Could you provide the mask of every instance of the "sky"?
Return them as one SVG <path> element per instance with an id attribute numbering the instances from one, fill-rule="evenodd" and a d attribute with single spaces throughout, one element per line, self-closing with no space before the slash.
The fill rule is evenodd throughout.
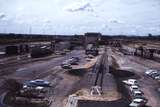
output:
<path id="1" fill-rule="evenodd" d="M 148 33 L 155 35 L 160 34 L 160 0 L 0 0 L 0 33 L 9 33 L 44 34 L 65 34 L 69 35 L 78 34 L 82 34 L 86 32 L 100 32 L 107 35 L 116 35 L 120 34 L 129 35 L 148 35 Z"/>

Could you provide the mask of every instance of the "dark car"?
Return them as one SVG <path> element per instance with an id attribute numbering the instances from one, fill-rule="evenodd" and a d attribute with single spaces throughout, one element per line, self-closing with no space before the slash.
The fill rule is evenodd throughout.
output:
<path id="1" fill-rule="evenodd" d="M 61 65 L 62 68 L 65 69 L 72 69 L 71 64 L 65 64 Z"/>

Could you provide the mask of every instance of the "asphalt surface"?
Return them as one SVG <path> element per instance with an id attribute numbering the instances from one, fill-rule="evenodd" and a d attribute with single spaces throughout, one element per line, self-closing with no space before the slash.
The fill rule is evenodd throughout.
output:
<path id="1" fill-rule="evenodd" d="M 11 74 L 6 76 L 19 77 L 24 77 L 35 78 L 35 77 L 37 78 L 42 75 L 44 74 L 55 67 L 55 66 L 59 66 L 63 61 L 68 59 L 74 56 L 81 57 L 82 57 L 83 54 L 81 54 L 85 51 L 80 51 L 74 50 L 76 51 L 73 51 L 69 53 L 66 53 L 68 54 L 60 57 L 54 58 L 47 60 L 43 61 L 31 62 L 27 64 L 20 65 L 8 67 L 9 68 L 11 69 L 7 69 L 9 71 L 5 71 L 7 72 L 11 71 L 13 73 Z M 3 70 L 2 68 L 1 70 Z M 5 68 L 4 69 L 6 70 Z"/>
<path id="2" fill-rule="evenodd" d="M 6 79 L 4 78 L 14 78 L 22 81 L 22 82 L 26 80 L 35 79 L 39 78 L 42 79 L 46 78 L 51 75 L 54 73 L 52 72 L 56 72 L 57 68 L 60 69 L 57 71 L 64 71 L 60 66 L 60 65 L 63 61 L 75 56 L 81 58 L 81 59 L 84 58 L 84 50 L 76 50 L 72 51 L 63 56 L 57 57 L 58 58 L 53 58 L 46 60 L 38 61 L 34 62 L 30 62 L 26 64 L 18 64 L 17 66 L 13 66 L 7 67 L 10 69 L 6 69 L 9 70 L 4 72 L 8 72 L 12 71 L 12 73 L 8 75 L 9 74 L 1 76 L 1 79 L 2 81 Z M 53 82 L 57 81 L 56 83 L 60 81 L 63 77 L 55 76 L 53 75 L 52 79 L 51 77 L 50 79 L 51 83 L 53 80 Z M 0 85 L 1 89 L 0 90 L 1 93 L 0 94 L 1 96 L 3 93 L 3 86 L 2 88 L 3 83 L 1 81 Z M 15 63 L 11 63 L 14 65 L 18 61 L 12 61 Z M 80 61 L 80 63 L 85 63 L 82 61 L 84 60 Z M 1 69 L 2 72 L 4 70 L 2 69 Z M 3 107 L 1 103 L 0 107 L 2 106 Z M 16 57 L 15 60 L 17 60 Z M 5 68 L 3 69 L 5 70 L 6 70 Z M 64 89 L 63 87 L 62 89 Z"/>

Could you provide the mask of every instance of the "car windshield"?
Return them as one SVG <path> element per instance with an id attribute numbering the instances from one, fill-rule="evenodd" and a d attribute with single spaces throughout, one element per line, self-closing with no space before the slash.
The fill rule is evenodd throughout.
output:
<path id="1" fill-rule="evenodd" d="M 34 80 L 37 82 L 43 82 L 45 80 Z"/>
<path id="2" fill-rule="evenodd" d="M 136 96 L 142 96 L 142 93 L 135 93 Z"/>
<path id="3" fill-rule="evenodd" d="M 36 81 L 34 82 L 38 82 L 41 83 L 45 81 Z"/>
<path id="4" fill-rule="evenodd" d="M 136 103 L 140 104 L 142 102 L 136 101 L 133 102 Z"/>

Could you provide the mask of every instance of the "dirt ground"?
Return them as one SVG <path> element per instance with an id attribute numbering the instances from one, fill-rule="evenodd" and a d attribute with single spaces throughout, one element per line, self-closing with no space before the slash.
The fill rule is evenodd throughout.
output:
<path id="1" fill-rule="evenodd" d="M 4 91 L 2 86 L 6 78 L 14 78 L 21 81 L 22 82 L 27 80 L 41 78 L 39 79 L 44 79 L 50 81 L 53 87 L 52 88 L 52 92 L 51 96 L 53 103 L 52 101 L 51 107 L 62 107 L 63 105 L 63 101 L 68 98 L 69 95 L 74 93 L 82 89 L 89 90 L 87 91 L 88 93 L 90 89 L 93 84 L 94 76 L 91 68 L 90 67 L 94 65 L 98 59 L 98 57 L 97 57 L 89 62 L 85 60 L 85 51 L 83 50 L 74 50 L 63 56 L 54 56 L 54 55 L 44 58 L 36 60 L 31 59 L 26 56 L 17 57 L 17 56 L 12 57 L 8 58 L 4 58 L 0 59 L 0 94 L 1 96 Z M 128 70 L 135 73 L 140 77 L 138 80 L 140 84 L 140 86 L 145 95 L 145 96 L 148 100 L 148 101 L 147 105 L 153 107 L 159 107 L 160 103 L 160 94 L 155 90 L 160 87 L 159 83 L 156 81 L 146 76 L 144 73 L 146 70 L 151 68 L 158 69 L 160 70 L 160 63 L 155 61 L 138 57 L 134 56 L 125 55 L 118 50 L 112 47 L 109 47 L 108 50 L 109 59 L 111 62 L 111 57 L 112 57 L 116 60 L 120 67 L 120 69 Z M 84 69 L 85 74 L 80 76 L 74 75 L 69 74 L 68 70 L 65 70 L 60 67 L 60 64 L 65 60 L 74 56 L 76 56 L 81 58 L 81 60 L 79 64 L 79 66 L 74 66 L 74 69 L 83 68 L 88 69 L 85 71 Z M 113 77 L 110 75 L 108 73 L 105 81 L 105 85 L 109 87 L 106 88 L 107 92 L 104 97 L 113 100 L 121 98 L 121 94 L 117 92 L 115 81 Z"/>
<path id="2" fill-rule="evenodd" d="M 0 75 L 0 87 L 1 87 L 0 91 L 0 95 L 2 95 L 5 90 L 3 90 L 4 81 L 9 78 L 13 78 L 19 80 L 17 81 L 23 82 L 27 80 L 36 79 L 41 79 L 48 80 L 52 85 L 52 91 L 51 95 L 52 101 L 51 107 L 62 107 L 62 101 L 71 94 L 78 90 L 78 88 L 75 88 L 76 84 L 83 78 L 81 77 L 72 75 L 68 73 L 68 70 L 62 69 L 60 66 L 61 63 L 67 59 L 68 59 L 75 56 L 80 58 L 80 60 L 79 65 L 73 67 L 77 69 L 83 69 L 81 68 L 87 69 L 94 65 L 97 59 L 97 57 L 93 59 L 89 62 L 85 60 L 85 54 L 84 50 L 75 50 L 73 51 L 72 51 L 63 56 L 54 56 L 54 55 L 47 57 L 39 59 L 31 59 L 29 58 L 23 59 L 22 60 L 23 56 L 21 56 L 22 58 L 21 59 L 17 59 L 17 56 L 10 57 L 8 58 L 4 58 L 0 59 L 1 65 L 2 65 L 0 71 L 2 75 Z M 8 64 L 8 68 L 7 66 Z"/>
<path id="3" fill-rule="evenodd" d="M 155 80 L 152 79 L 147 76 L 146 76 L 144 72 L 148 69 L 156 69 L 160 70 L 160 63 L 152 60 L 142 58 L 134 56 L 124 55 L 120 52 L 113 48 L 112 47 L 112 52 L 109 54 L 113 56 L 111 57 L 114 57 L 120 66 L 120 69 L 122 69 L 134 72 L 135 73 L 141 78 L 139 79 L 138 80 L 140 84 L 141 89 L 144 93 L 145 97 L 149 100 L 148 101 L 147 105 L 151 107 L 159 107 L 160 103 L 159 100 L 160 102 L 160 95 L 156 90 L 160 87 L 159 83 Z"/>

